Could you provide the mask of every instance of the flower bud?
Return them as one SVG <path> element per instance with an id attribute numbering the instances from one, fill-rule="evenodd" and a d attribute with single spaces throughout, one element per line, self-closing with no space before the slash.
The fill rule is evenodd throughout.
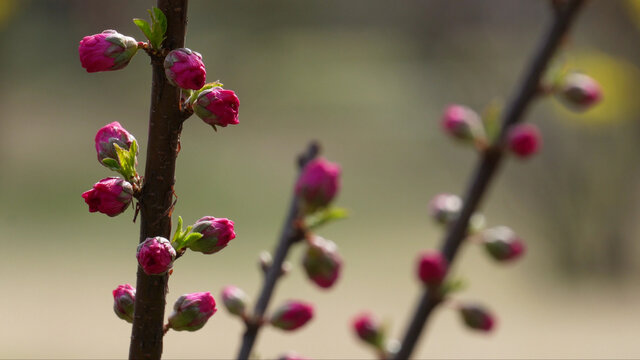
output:
<path id="1" fill-rule="evenodd" d="M 384 329 L 375 317 L 368 313 L 363 313 L 353 319 L 352 325 L 358 337 L 365 342 L 379 349 L 384 347 L 385 338 Z"/>
<path id="2" fill-rule="evenodd" d="M 430 251 L 432 252 L 425 252 L 421 254 L 418 260 L 418 276 L 425 285 L 439 285 L 444 279 L 447 273 L 448 263 L 447 261 L 440 252 Z"/>
<path id="3" fill-rule="evenodd" d="M 434 220 L 439 223 L 445 225 L 455 220 L 462 208 L 463 201 L 456 195 L 443 193 L 435 196 L 429 203 L 429 213 Z"/>
<path id="4" fill-rule="evenodd" d="M 168 320 L 168 327 L 178 331 L 196 331 L 203 327 L 211 316 L 217 311 L 215 299 L 209 292 L 201 292 L 181 295 L 174 305 L 174 309 Z"/>
<path id="5" fill-rule="evenodd" d="M 206 77 L 206 71 L 200 54 L 187 48 L 179 48 L 169 52 L 164 61 L 165 73 L 169 82 L 173 85 L 183 89 L 199 90 L 204 86 Z"/>
<path id="6" fill-rule="evenodd" d="M 240 316 L 244 316 L 245 314 L 248 298 L 245 292 L 241 289 L 235 286 L 230 285 L 223 288 L 222 295 L 223 304 L 231 314 Z"/>
<path id="7" fill-rule="evenodd" d="M 459 307 L 460 313 L 464 322 L 470 329 L 488 332 L 492 330 L 495 324 L 495 318 L 491 312 L 487 309 L 480 305 L 476 304 L 464 304 Z"/>
<path id="8" fill-rule="evenodd" d="M 308 214 L 314 212 L 319 209 L 327 207 L 335 197 L 340 188 L 340 176 L 341 170 L 339 165 L 330 162 L 323 158 L 317 158 L 306 164 L 295 186 L 295 193 L 300 198 L 304 212 Z"/>
<path id="9" fill-rule="evenodd" d="M 513 126 L 508 130 L 507 139 L 508 148 L 512 153 L 521 158 L 526 158 L 532 155 L 538 151 L 541 144 L 541 135 L 537 127 L 532 124 L 519 124 Z"/>
<path id="10" fill-rule="evenodd" d="M 134 136 L 121 126 L 119 122 L 112 122 L 99 129 L 95 137 L 95 145 L 99 162 L 102 164 L 104 159 L 109 158 L 118 161 L 117 153 L 114 144 L 116 144 L 124 150 L 129 150 L 134 140 L 136 140 Z"/>
<path id="11" fill-rule="evenodd" d="M 114 311 L 118 317 L 130 323 L 133 323 L 134 309 L 135 298 L 136 290 L 132 286 L 128 284 L 120 285 L 112 292 L 114 299 Z"/>
<path id="12" fill-rule="evenodd" d="M 280 360 L 310 360 L 306 358 L 301 356 L 294 352 L 289 352 L 282 355 L 277 359 Z"/>
<path id="13" fill-rule="evenodd" d="M 158 237 L 148 238 L 138 246 L 136 256 L 139 264 L 147 275 L 162 275 L 172 268 L 176 256 L 176 252 L 169 241 L 163 237 L 157 236 Z"/>
<path id="14" fill-rule="evenodd" d="M 575 110 L 580 111 L 586 110 L 599 102 L 602 98 L 602 92 L 599 84 L 592 78 L 587 75 L 579 73 L 571 73 L 566 76 L 562 85 L 560 95 L 566 104 Z"/>
<path id="15" fill-rule="evenodd" d="M 316 235 L 310 242 L 304 255 L 302 263 L 306 273 L 309 279 L 322 288 L 328 288 L 332 286 L 339 277 L 342 265 L 342 260 L 337 251 L 337 246 L 333 241 L 327 240 Z"/>
<path id="16" fill-rule="evenodd" d="M 227 246 L 229 242 L 235 238 L 236 234 L 234 231 L 234 222 L 226 218 L 216 218 L 212 216 L 205 216 L 197 221 L 193 226 L 192 232 L 202 234 L 203 237 L 189 244 L 188 247 L 193 251 L 201 252 L 205 254 L 212 254 L 218 252 Z"/>
<path id="17" fill-rule="evenodd" d="M 512 229 L 504 226 L 483 230 L 482 238 L 485 248 L 491 257 L 498 261 L 507 261 L 516 259 L 523 255 L 525 248 L 524 242 L 522 240 Z"/>
<path id="18" fill-rule="evenodd" d="M 132 185 L 123 179 L 114 177 L 110 177 L 101 180 L 93 186 L 94 187 L 81 195 L 89 206 L 89 212 L 100 212 L 112 217 L 124 212 L 131 202 L 133 194 Z"/>
<path id="19" fill-rule="evenodd" d="M 469 141 L 482 139 L 485 137 L 483 125 L 481 120 L 477 113 L 465 106 L 459 105 L 451 105 L 446 108 L 441 121 L 441 124 L 445 132 L 457 139 L 465 141 Z"/>
<path id="20" fill-rule="evenodd" d="M 79 48 L 79 55 L 82 66 L 88 73 L 103 71 L 107 71 L 120 69 L 126 66 L 137 51 L 137 41 L 133 38 L 120 34 L 113 30 L 106 30 L 101 33 L 85 37 L 80 41 Z"/>
<path id="21" fill-rule="evenodd" d="M 299 301 L 288 301 L 277 309 L 270 318 L 270 322 L 274 327 L 288 331 L 295 330 L 306 324 L 313 316 L 313 305 Z"/>
<path id="22" fill-rule="evenodd" d="M 234 125 L 239 123 L 238 116 L 239 100 L 234 92 L 230 90 L 226 90 L 220 87 L 215 87 L 203 91 L 199 94 L 192 106 L 195 114 L 207 123 L 215 128 L 215 126 L 225 127 L 228 125 Z"/>
<path id="23" fill-rule="evenodd" d="M 265 250 L 259 254 L 259 266 L 265 275 L 271 266 L 273 262 L 272 256 L 269 252 Z M 286 261 L 282 264 L 280 276 L 286 275 L 291 271 L 292 267 L 291 262 Z"/>

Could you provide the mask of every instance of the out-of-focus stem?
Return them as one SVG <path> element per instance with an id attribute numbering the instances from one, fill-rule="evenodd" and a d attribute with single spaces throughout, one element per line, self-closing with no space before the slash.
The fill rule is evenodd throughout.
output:
<path id="1" fill-rule="evenodd" d="M 558 47 L 566 35 L 579 10 L 585 1 L 581 0 L 570 0 L 554 13 L 554 22 L 542 41 L 526 72 L 524 77 L 503 116 L 499 135 L 493 144 L 483 152 L 466 192 L 463 207 L 459 216 L 449 227 L 442 243 L 441 252 L 451 266 L 456 256 L 460 246 L 466 237 L 470 217 L 475 212 L 487 190 L 489 185 L 499 166 L 503 157 L 502 145 L 504 141 L 506 132 L 510 126 L 521 121 L 532 100 L 536 98 L 541 80 L 544 72 Z M 397 359 L 409 359 L 432 312 L 441 301 L 441 296 L 432 296 L 426 287 L 404 336 L 399 352 L 393 357 Z"/>

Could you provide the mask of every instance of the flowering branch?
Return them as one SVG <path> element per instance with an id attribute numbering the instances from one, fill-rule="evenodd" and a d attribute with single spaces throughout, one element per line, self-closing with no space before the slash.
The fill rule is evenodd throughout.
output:
<path id="1" fill-rule="evenodd" d="M 262 290 L 253 311 L 253 316 L 245 320 L 246 330 L 242 339 L 242 343 L 237 359 L 248 359 L 256 339 L 259 330 L 262 325 L 265 312 L 274 290 L 276 284 L 282 273 L 282 267 L 286 258 L 290 248 L 293 244 L 302 240 L 305 236 L 304 231 L 300 228 L 301 220 L 300 202 L 298 197 L 295 193 L 291 200 L 288 213 L 282 229 L 277 247 L 274 254 L 273 260 L 265 274 Z M 312 142 L 308 146 L 305 152 L 299 156 L 297 161 L 298 169 L 302 170 L 306 164 L 318 156 L 321 147 L 316 142 Z"/>
<path id="2" fill-rule="evenodd" d="M 441 247 L 441 253 L 449 264 L 453 262 L 458 252 L 459 248 L 466 236 L 470 218 L 478 207 L 485 193 L 503 158 L 503 145 L 507 136 L 507 132 L 511 126 L 521 121 L 529 105 L 539 93 L 541 79 L 553 55 L 568 31 L 579 10 L 583 4 L 585 0 L 572 0 L 555 12 L 555 20 L 533 60 L 520 87 L 514 97 L 503 117 L 499 134 L 492 144 L 484 150 L 468 187 L 461 212 L 450 225 Z M 426 323 L 433 309 L 437 307 L 442 301 L 441 291 L 436 288 L 426 287 L 422 295 L 402 342 L 399 351 L 395 354 L 394 359 L 409 359 Z"/>

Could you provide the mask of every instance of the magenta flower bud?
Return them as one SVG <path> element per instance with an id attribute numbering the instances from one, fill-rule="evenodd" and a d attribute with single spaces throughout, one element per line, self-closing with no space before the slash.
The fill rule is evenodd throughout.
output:
<path id="1" fill-rule="evenodd" d="M 89 212 L 100 212 L 112 217 L 124 212 L 131 202 L 133 194 L 132 185 L 123 179 L 115 177 L 110 177 L 101 180 L 93 186 L 94 187 L 81 195 L 89 206 Z"/>
<path id="2" fill-rule="evenodd" d="M 463 202 L 457 195 L 443 193 L 435 196 L 429 203 L 429 212 L 432 218 L 437 222 L 445 225 L 455 220 L 462 208 Z"/>
<path id="3" fill-rule="evenodd" d="M 188 245 L 191 250 L 208 254 L 216 253 L 226 247 L 230 241 L 236 237 L 236 233 L 234 231 L 234 222 L 226 218 L 216 218 L 212 216 L 205 216 L 197 221 L 193 226 L 192 232 L 201 234 L 204 236 Z"/>
<path id="4" fill-rule="evenodd" d="M 460 313 L 465 324 L 471 329 L 480 331 L 487 332 L 491 331 L 494 327 L 496 321 L 494 315 L 487 309 L 480 305 L 476 304 L 462 304 L 459 309 Z"/>
<path id="5" fill-rule="evenodd" d="M 280 360 L 310 360 L 294 352 L 289 352 L 282 355 L 277 359 Z"/>
<path id="6" fill-rule="evenodd" d="M 130 323 L 133 323 L 134 309 L 135 298 L 136 290 L 132 286 L 128 284 L 123 284 L 125 285 L 120 285 L 114 290 L 112 292 L 114 299 L 114 311 L 118 317 Z"/>
<path id="7" fill-rule="evenodd" d="M 482 237 L 485 248 L 492 258 L 498 261 L 504 261 L 515 260 L 524 254 L 525 250 L 525 245 L 521 238 L 511 229 L 505 226 L 495 227 L 496 228 L 487 229 L 483 232 Z"/>
<path id="8" fill-rule="evenodd" d="M 325 207 L 329 205 L 336 195 L 340 188 L 340 178 L 341 170 L 339 165 L 330 162 L 323 158 L 317 158 L 306 164 L 295 186 L 295 192 L 302 202 L 303 211 L 308 214 Z"/>
<path id="9" fill-rule="evenodd" d="M 248 297 L 244 291 L 239 288 L 235 286 L 230 285 L 223 288 L 222 295 L 222 300 L 224 305 L 230 313 L 236 315 L 241 316 L 245 315 Z"/>
<path id="10" fill-rule="evenodd" d="M 213 87 L 213 88 L 202 91 L 198 96 L 192 106 L 195 114 L 199 116 L 203 120 L 214 127 L 217 126 L 225 127 L 231 125 L 239 124 L 238 116 L 239 100 L 234 92 L 230 90 L 226 90 L 220 87 Z"/>
<path id="11" fill-rule="evenodd" d="M 309 279 L 322 288 L 329 288 L 336 282 L 340 274 L 342 264 L 342 260 L 337 251 L 337 247 L 335 243 L 318 236 L 315 236 L 309 243 L 302 262 L 306 273 Z"/>
<path id="12" fill-rule="evenodd" d="M 566 104 L 575 110 L 580 111 L 588 109 L 599 102 L 602 98 L 602 92 L 599 84 L 592 78 L 587 75 L 579 73 L 571 73 L 566 76 L 562 85 L 560 95 Z"/>
<path id="13" fill-rule="evenodd" d="M 440 252 L 430 251 L 432 252 L 425 252 L 421 254 L 418 260 L 418 276 L 423 283 L 428 286 L 435 285 L 439 285 L 444 279 L 447 273 L 448 265 L 447 261 Z"/>
<path id="14" fill-rule="evenodd" d="M 168 327 L 178 331 L 195 331 L 201 329 L 212 315 L 217 311 L 215 300 L 209 291 L 182 295 L 174 305 L 174 309 L 168 320 Z"/>
<path id="15" fill-rule="evenodd" d="M 532 124 L 519 124 L 509 128 L 507 135 L 507 142 L 509 150 L 518 157 L 522 158 L 526 158 L 534 154 L 539 150 L 541 143 L 541 135 L 537 127 Z"/>
<path id="16" fill-rule="evenodd" d="M 175 86 L 184 89 L 199 90 L 204 86 L 206 77 L 206 71 L 200 54 L 187 48 L 178 48 L 170 52 L 165 58 L 164 63 L 165 73 L 169 82 Z"/>
<path id="17" fill-rule="evenodd" d="M 483 139 L 485 137 L 483 124 L 478 114 L 466 106 L 458 105 L 451 105 L 446 108 L 441 120 L 441 124 L 445 132 L 455 138 L 466 141 Z"/>
<path id="18" fill-rule="evenodd" d="M 106 125 L 97 131 L 95 138 L 95 145 L 99 162 L 102 164 L 104 159 L 109 158 L 118 161 L 118 157 L 114 145 L 115 144 L 125 150 L 129 150 L 133 142 L 136 140 L 134 136 L 121 126 L 119 122 L 113 122 Z"/>
<path id="19" fill-rule="evenodd" d="M 88 73 L 115 70 L 120 69 L 126 66 L 137 51 L 137 41 L 133 38 L 120 34 L 113 30 L 106 30 L 101 33 L 85 37 L 80 41 L 79 48 L 79 55 L 82 66 Z"/>
<path id="20" fill-rule="evenodd" d="M 270 323 L 275 327 L 283 330 L 290 331 L 295 330 L 305 325 L 313 316 L 313 305 L 299 301 L 288 301 L 277 309 L 270 318 Z"/>
<path id="21" fill-rule="evenodd" d="M 136 255 L 139 264 L 147 275 L 162 275 L 172 268 L 176 256 L 176 252 L 169 241 L 163 237 L 157 236 L 158 237 L 148 238 L 138 246 Z"/>
<path id="22" fill-rule="evenodd" d="M 363 313 L 353 319 L 352 325 L 358 337 L 363 341 L 377 348 L 382 349 L 384 346 L 385 338 L 384 329 L 376 318 L 372 315 L 368 313 Z"/>

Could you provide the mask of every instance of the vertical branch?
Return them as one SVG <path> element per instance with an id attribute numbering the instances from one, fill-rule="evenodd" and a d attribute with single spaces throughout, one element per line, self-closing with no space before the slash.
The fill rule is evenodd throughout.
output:
<path id="1" fill-rule="evenodd" d="M 175 168 L 180 134 L 184 118 L 179 108 L 180 90 L 168 83 L 164 72 L 163 59 L 152 57 L 152 79 L 151 102 L 146 163 L 142 193 L 140 200 L 141 225 L 140 230 L 140 243 L 148 237 L 161 236 L 170 239 L 172 202 Z M 156 276 L 149 276 L 138 266 L 134 317 L 129 354 L 129 359 L 159 359 L 162 353 L 163 341 L 163 323 L 168 279 L 168 275 Z M 187 0 L 158 0 L 157 6 L 166 15 L 168 24 L 163 49 L 183 48 L 186 26 Z"/>
<path id="2" fill-rule="evenodd" d="M 553 55 L 566 35 L 584 0 L 572 0 L 558 9 L 554 14 L 555 20 L 542 42 L 525 74 L 523 80 L 504 114 L 499 136 L 491 147 L 486 150 L 483 154 L 466 191 L 463 207 L 457 219 L 449 227 L 440 249 L 444 257 L 452 264 L 458 252 L 459 248 L 466 236 L 470 217 L 475 212 L 487 190 L 490 183 L 500 165 L 503 155 L 501 145 L 504 141 L 506 132 L 510 126 L 521 121 L 529 105 L 538 93 L 541 79 Z M 394 359 L 408 359 L 411 355 L 417 342 L 432 311 L 443 300 L 436 294 L 431 294 L 426 287 L 402 341 L 400 351 L 395 355 Z"/>
<path id="3" fill-rule="evenodd" d="M 287 217 L 283 226 L 278 244 L 276 248 L 272 263 L 265 275 L 262 289 L 252 315 L 252 319 L 246 322 L 246 330 L 242 339 L 242 344 L 237 359 L 242 360 L 248 359 L 256 339 L 259 330 L 262 324 L 262 320 L 274 290 L 277 281 L 281 275 L 282 267 L 291 246 L 295 243 L 303 239 L 304 235 L 297 226 L 297 223 L 300 218 L 299 212 L 298 199 L 296 195 L 293 195 L 290 205 Z M 320 149 L 318 143 L 312 142 L 304 153 L 299 156 L 298 161 L 298 169 L 301 170 L 307 163 L 315 158 L 319 153 Z"/>

